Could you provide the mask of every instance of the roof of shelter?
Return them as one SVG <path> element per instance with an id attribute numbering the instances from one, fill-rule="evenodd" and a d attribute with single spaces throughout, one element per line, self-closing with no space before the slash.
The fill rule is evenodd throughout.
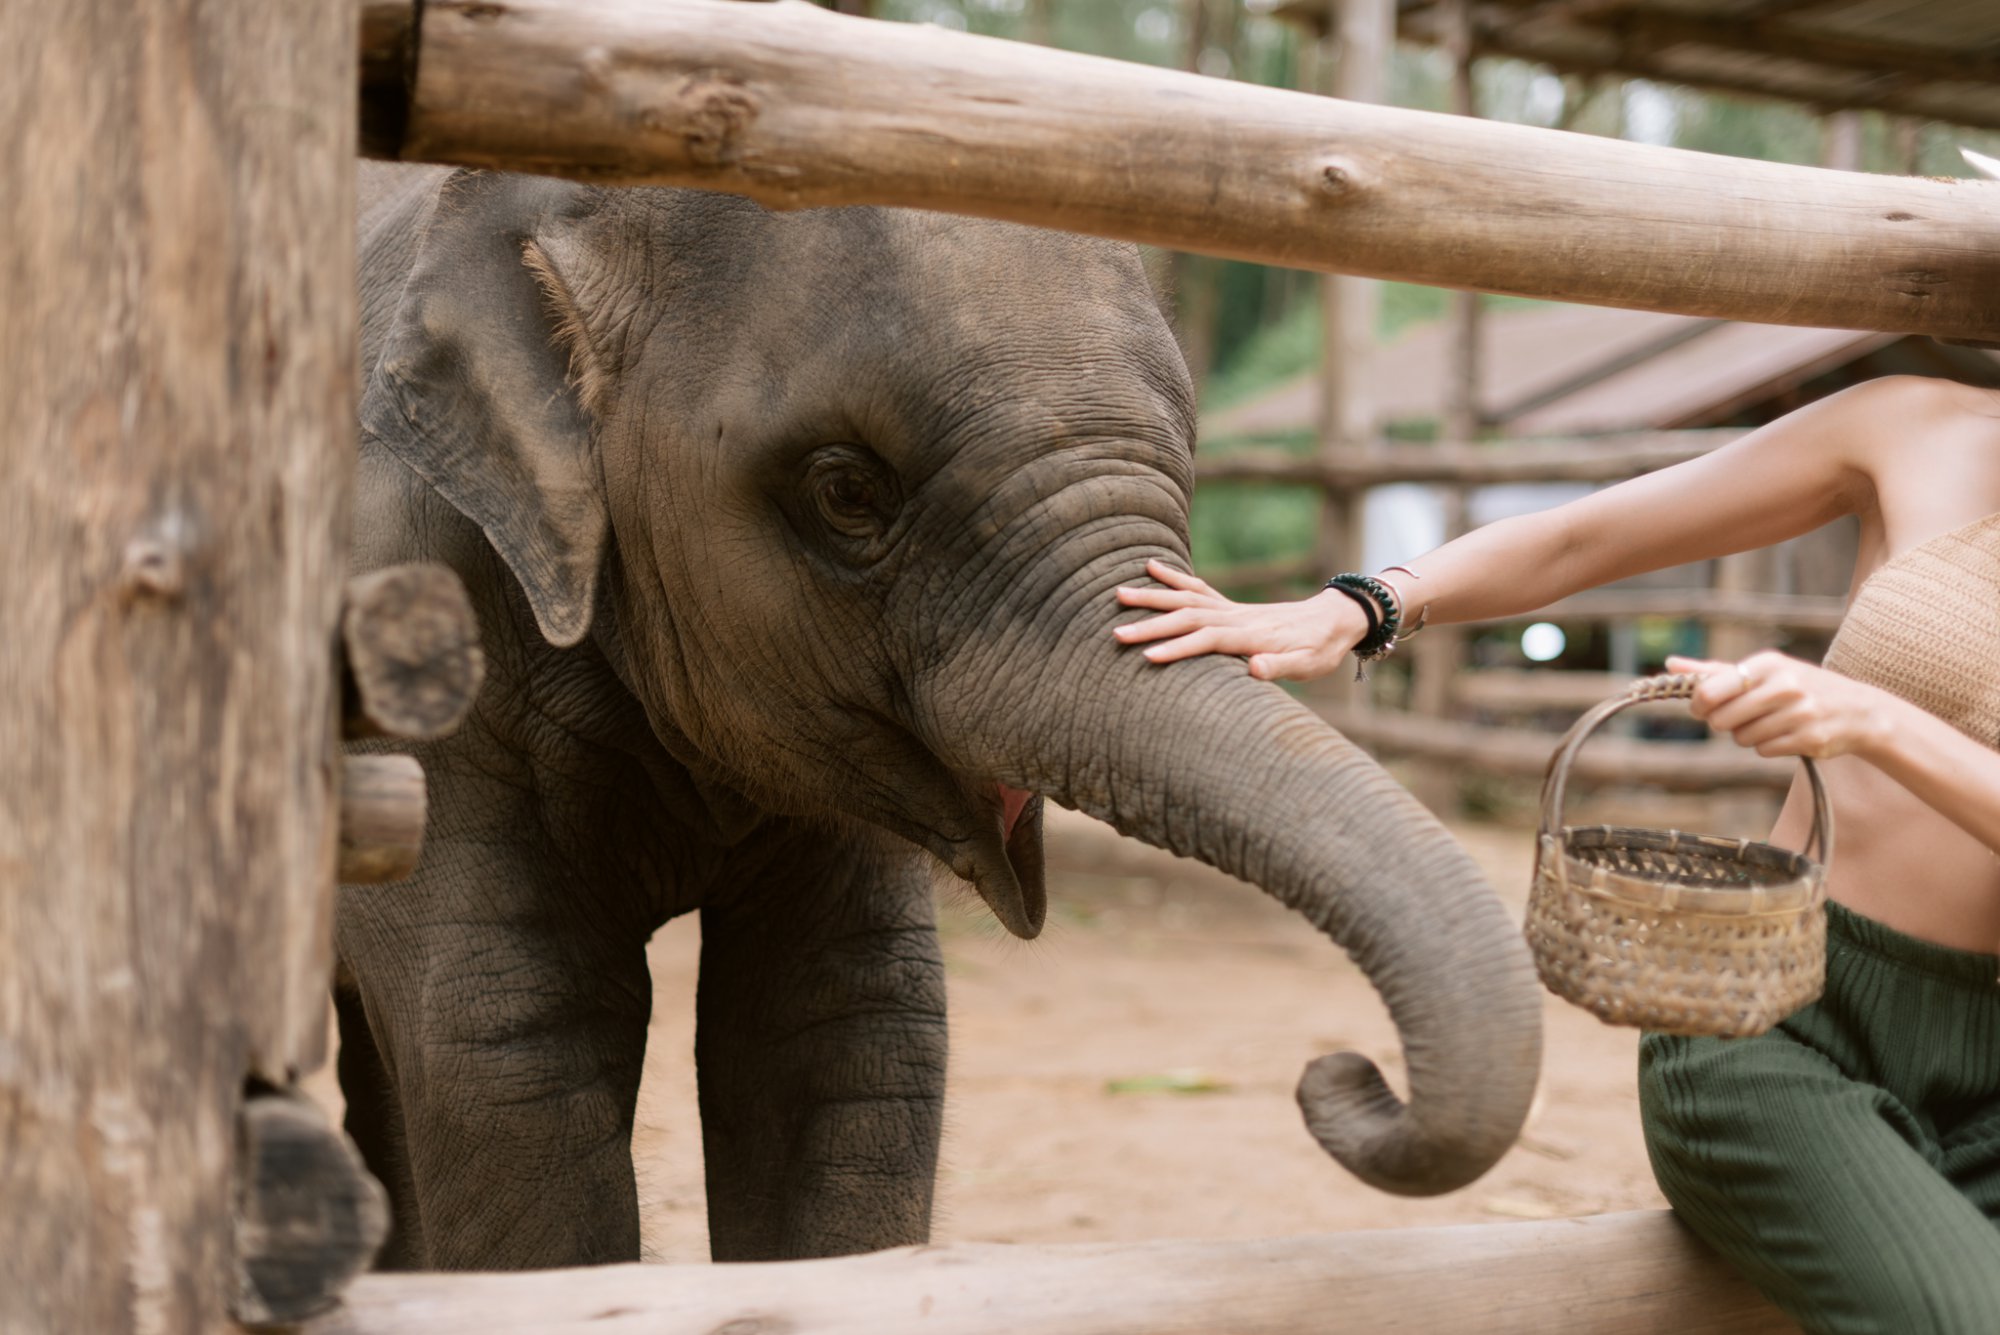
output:
<path id="1" fill-rule="evenodd" d="M 1628 76 L 1792 100 L 1824 110 L 1868 109 L 1962 125 L 2000 129 L 2000 5 L 1991 0 L 1472 0 L 1473 54 L 1510 56 L 1543 64 L 1565 73 Z M 1450 7 L 1439 0 L 1399 0 L 1399 37 L 1433 45 L 1443 39 Z M 1326 0 L 1267 0 L 1267 13 L 1322 30 L 1330 7 Z"/>
<path id="2" fill-rule="evenodd" d="M 1839 367 L 1899 345 L 1906 351 L 1895 368 L 2000 384 L 2000 356 L 1967 348 L 1946 347 L 1915 336 L 1734 322 L 1615 308 L 1552 306 L 1488 311 L 1481 325 L 1480 409 L 1485 419 L 1510 436 L 1559 436 L 1720 425 Z M 1450 359 L 1448 322 L 1438 321 L 1420 326 L 1377 351 L 1367 377 L 1374 411 L 1386 422 L 1436 419 L 1441 413 Z M 1203 440 L 1314 430 L 1321 394 L 1320 376 L 1309 370 L 1247 401 L 1205 416 L 1200 426 Z"/>

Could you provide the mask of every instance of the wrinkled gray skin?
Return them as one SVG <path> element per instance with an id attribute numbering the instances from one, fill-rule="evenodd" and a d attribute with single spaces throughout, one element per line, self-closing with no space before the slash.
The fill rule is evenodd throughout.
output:
<path id="1" fill-rule="evenodd" d="M 945 1066 L 944 983 L 930 902 L 940 863 L 973 884 L 1010 930 L 1031 937 L 1044 915 L 1038 796 L 1007 835 L 1002 784 L 1048 797 L 1263 886 L 1344 944 L 1383 993 L 1403 1034 L 1412 1099 L 1405 1107 L 1358 1055 L 1321 1058 L 1301 1082 L 1308 1124 L 1334 1154 L 1373 1185 L 1413 1194 L 1463 1186 L 1507 1149 L 1525 1115 L 1539 1063 L 1539 995 L 1517 933 L 1464 854 L 1397 785 L 1307 711 L 1227 657 L 1155 669 L 1112 642 L 1116 583 L 1141 579 L 1148 556 L 1185 561 L 1193 415 L 1186 373 L 1131 247 L 999 224 L 866 208 L 774 214 L 727 195 L 585 187 L 534 178 L 369 167 L 363 181 L 364 386 L 355 565 L 434 559 L 457 568 L 474 597 L 490 666 L 483 697 L 457 736 L 419 749 L 431 782 L 428 846 L 413 882 L 342 889 L 338 912 L 340 1069 L 354 1135 L 395 1201 L 390 1266 L 541 1267 L 637 1257 L 640 1228 L 629 1144 L 651 998 L 643 946 L 662 922 L 698 909 L 703 936 L 696 1047 L 712 1241 L 717 1260 L 819 1256 L 918 1242 L 927 1237 Z"/>

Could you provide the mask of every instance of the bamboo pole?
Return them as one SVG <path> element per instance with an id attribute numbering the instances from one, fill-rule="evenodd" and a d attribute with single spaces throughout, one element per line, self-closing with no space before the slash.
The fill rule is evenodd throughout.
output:
<path id="1" fill-rule="evenodd" d="M 1019 1246 L 980 1244 L 920 1247 L 831 1260 L 701 1266 L 616 1266 L 515 1275 L 377 1275 L 355 1284 L 346 1311 L 313 1324 L 305 1335 L 747 1335 L 792 1331 L 802 1335 L 1298 1335 L 1308 1331 L 1401 1332 L 1476 1331 L 1484 1335 L 1680 1335 L 1771 1335 L 1797 1329 L 1663 1210 L 1565 1220 L 1365 1232 L 1254 1241 Z"/>
<path id="2" fill-rule="evenodd" d="M 636 0 L 428 0 L 402 157 L 563 174 L 600 183 L 663 183 L 739 192 L 776 208 L 865 203 L 944 209 L 1269 263 L 1496 292 L 1753 321 L 1992 338 L 2000 333 L 2000 187 L 1976 182 L 1881 177 L 1707 155 L 1514 125 L 1333 100 L 918 26 L 848 18 L 806 5 L 687 0 L 665 6 Z"/>

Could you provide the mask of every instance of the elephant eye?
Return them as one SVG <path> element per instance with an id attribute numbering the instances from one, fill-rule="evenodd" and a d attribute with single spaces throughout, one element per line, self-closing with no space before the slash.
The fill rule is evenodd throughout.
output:
<path id="1" fill-rule="evenodd" d="M 813 453 L 806 471 L 806 487 L 821 520 L 838 537 L 862 541 L 880 539 L 900 505 L 895 473 L 875 453 L 857 445 L 842 444 L 823 447 Z"/>
<path id="2" fill-rule="evenodd" d="M 835 474 L 826 484 L 826 497 L 835 509 L 858 517 L 873 512 L 876 494 L 872 479 L 857 470 L 847 470 Z"/>

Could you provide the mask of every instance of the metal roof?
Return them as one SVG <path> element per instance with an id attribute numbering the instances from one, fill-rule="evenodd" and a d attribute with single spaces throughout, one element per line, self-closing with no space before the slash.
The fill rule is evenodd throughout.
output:
<path id="1" fill-rule="evenodd" d="M 1565 73 L 1628 76 L 1791 100 L 1822 110 L 1861 109 L 2000 130 L 2000 4 L 1993 0 L 1472 0 L 1473 54 L 1510 56 L 1543 64 Z M 1436 45 L 1443 39 L 1450 6 L 1440 0 L 1399 0 L 1399 37 Z M 1323 31 L 1329 7 L 1325 0 L 1281 0 L 1267 12 Z"/>

